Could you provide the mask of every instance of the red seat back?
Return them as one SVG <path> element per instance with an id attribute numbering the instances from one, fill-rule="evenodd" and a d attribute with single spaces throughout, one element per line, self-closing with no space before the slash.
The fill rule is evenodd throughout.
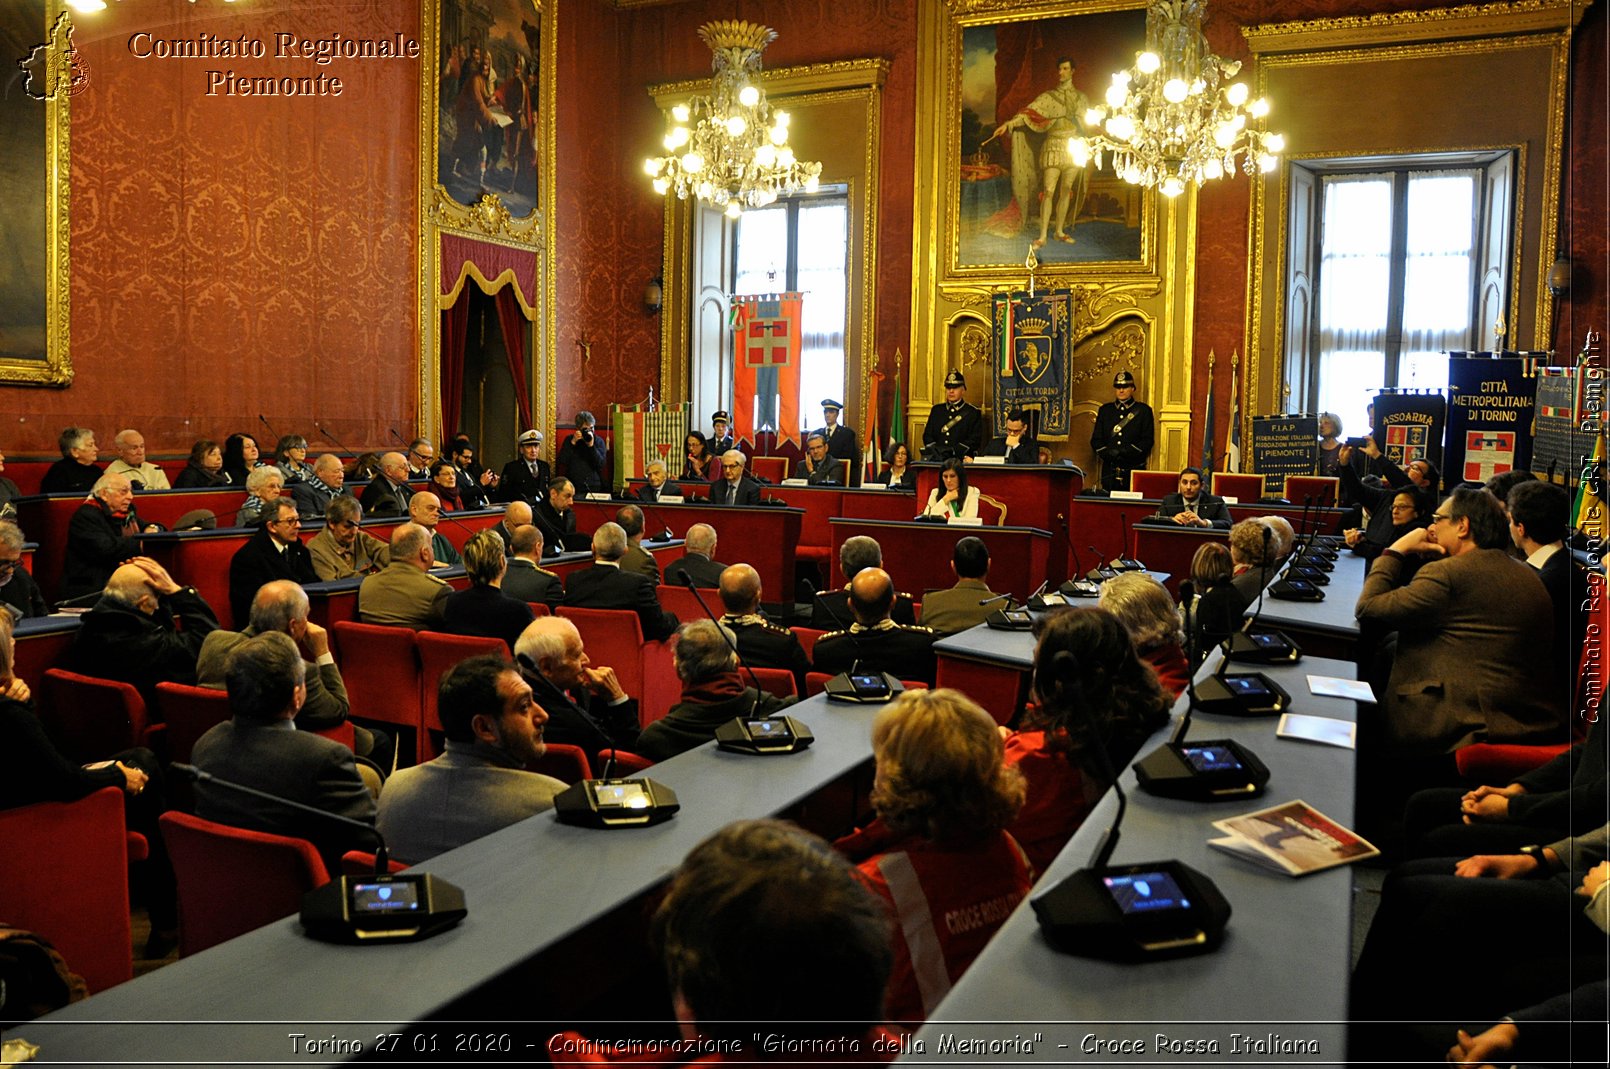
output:
<path id="1" fill-rule="evenodd" d="M 1135 470 L 1130 473 L 1129 490 L 1140 493 L 1144 498 L 1160 498 L 1169 493 L 1176 492 L 1178 484 L 1178 473 L 1171 471 L 1149 470 Z"/>
<path id="2" fill-rule="evenodd" d="M 1293 475 L 1285 477 L 1283 495 L 1286 499 L 1295 503 L 1304 503 L 1305 498 L 1313 498 L 1314 507 L 1335 507 L 1338 497 L 1339 478 L 1322 476 L 1304 476 Z"/>
<path id="3" fill-rule="evenodd" d="M 325 866 L 315 848 L 306 840 L 230 827 L 179 812 L 167 812 L 159 820 L 177 879 L 180 919 L 180 954 L 185 957 L 300 911 L 303 894 L 329 881 Z"/>
<path id="4" fill-rule="evenodd" d="M 560 606 L 558 615 L 573 622 L 580 633 L 589 658 L 593 664 L 612 667 L 624 691 L 639 701 L 639 719 L 644 726 L 664 716 L 680 694 L 680 684 L 675 675 L 671 641 L 644 642 L 639 616 L 632 610 L 610 610 Z"/>
<path id="5" fill-rule="evenodd" d="M 167 727 L 167 751 L 170 760 L 189 763 L 195 742 L 212 727 L 230 718 L 231 712 L 228 696 L 224 690 L 163 682 L 156 685 L 156 692 L 158 709 Z"/>
<path id="6" fill-rule="evenodd" d="M 785 457 L 761 456 L 750 457 L 749 464 L 750 473 L 757 478 L 764 478 L 774 483 L 779 483 L 788 476 L 789 460 Z"/>
<path id="7" fill-rule="evenodd" d="M 502 639 L 482 636 L 463 636 L 436 632 L 422 631 L 417 634 L 417 645 L 421 669 L 420 690 L 423 730 L 420 736 L 420 750 L 418 760 L 422 763 L 442 752 L 437 737 L 443 733 L 438 710 L 438 690 L 441 678 L 450 669 L 462 661 L 481 654 L 495 654 L 507 659 L 509 649 Z"/>
<path id="8" fill-rule="evenodd" d="M 825 630 L 802 627 L 793 627 L 793 632 L 799 640 L 808 659 L 814 659 L 814 645 L 821 636 L 827 633 Z"/>
<path id="9" fill-rule="evenodd" d="M 349 876 L 371 876 L 375 870 L 375 853 L 358 850 L 349 850 L 343 854 L 341 861 L 342 874 Z M 387 871 L 393 874 L 407 870 L 407 866 L 399 861 L 389 859 Z"/>
<path id="10" fill-rule="evenodd" d="M 592 770 L 585 751 L 576 745 L 557 743 L 545 743 L 545 755 L 527 764 L 527 770 L 550 776 L 567 784 L 572 784 L 592 777 Z"/>
<path id="11" fill-rule="evenodd" d="M 123 750 L 150 744 L 145 703 L 136 688 L 125 682 L 101 679 L 55 668 L 45 671 L 41 720 L 59 750 L 66 756 L 80 762 L 101 760 Z"/>
<path id="12" fill-rule="evenodd" d="M 793 672 L 786 669 L 764 668 L 753 668 L 753 673 L 761 688 L 766 692 L 781 698 L 798 697 L 798 692 Z"/>
<path id="13" fill-rule="evenodd" d="M 685 623 L 706 618 L 706 609 L 702 607 L 692 591 L 678 584 L 668 585 L 662 584 L 655 589 L 663 609 L 676 615 L 679 620 Z M 710 611 L 719 617 L 724 610 L 715 591 L 711 590 L 702 594 Z"/>
<path id="14" fill-rule="evenodd" d="M 132 978 L 132 940 L 128 896 L 128 849 L 122 792 L 109 786 L 71 803 L 50 802 L 0 811 L 0 838 L 7 859 L 0 909 L 5 924 L 37 933 L 55 946 L 71 970 L 84 978 L 92 994 Z"/>
<path id="15" fill-rule="evenodd" d="M 1229 473 L 1213 473 L 1210 492 L 1215 495 L 1236 497 L 1240 503 L 1255 503 L 1263 498 L 1265 491 L 1265 476 L 1257 474 Z"/>
<path id="16" fill-rule="evenodd" d="M 350 701 L 350 715 L 356 718 L 384 722 L 414 732 L 415 747 L 398 746 L 399 755 L 417 752 L 422 720 L 420 672 L 416 634 L 412 629 L 343 621 L 336 621 L 330 629 Z"/>

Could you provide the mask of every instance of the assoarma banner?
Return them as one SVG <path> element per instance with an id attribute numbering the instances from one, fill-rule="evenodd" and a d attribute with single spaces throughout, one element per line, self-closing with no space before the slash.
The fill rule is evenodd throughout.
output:
<path id="1" fill-rule="evenodd" d="M 1530 361 L 1518 358 L 1453 357 L 1449 360 L 1449 402 L 1445 443 L 1445 481 L 1449 486 L 1459 481 L 1483 482 L 1502 471 L 1530 468 L 1532 453 L 1531 431 L 1537 383 Z"/>
<path id="2" fill-rule="evenodd" d="M 1410 393 L 1382 392 L 1377 394 L 1374 404 L 1375 434 L 1377 444 L 1389 460 L 1403 468 L 1416 459 L 1426 459 L 1444 473 L 1444 482 L 1449 478 L 1443 463 L 1444 430 L 1447 420 L 1447 399 L 1440 393 Z"/>
<path id="3" fill-rule="evenodd" d="M 1024 293 L 995 294 L 992 299 L 995 356 L 993 372 L 994 380 L 993 429 L 1002 431 L 1007 413 L 1014 408 L 1039 411 L 1036 433 L 1042 438 L 1067 437 L 1072 427 L 1066 389 L 1067 372 L 1071 355 L 1071 291 L 1063 289 L 1029 295 Z"/>
<path id="4" fill-rule="evenodd" d="M 1278 497 L 1283 491 L 1285 478 L 1289 475 L 1313 475 L 1316 469 L 1318 442 L 1318 417 L 1313 415 L 1286 414 L 1271 416 L 1255 416 L 1252 421 L 1252 471 L 1265 476 L 1265 495 Z"/>

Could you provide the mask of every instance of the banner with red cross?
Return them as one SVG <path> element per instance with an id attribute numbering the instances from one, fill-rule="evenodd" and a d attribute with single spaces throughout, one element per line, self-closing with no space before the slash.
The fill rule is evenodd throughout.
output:
<path id="1" fill-rule="evenodd" d="M 776 432 L 778 445 L 787 440 L 799 445 L 799 398 L 803 329 L 801 292 L 777 294 L 731 296 L 730 322 L 734 345 L 734 376 L 732 418 L 732 432 L 736 441 L 754 443 L 757 430 L 768 429 Z"/>
<path id="2" fill-rule="evenodd" d="M 1473 431 L 1466 431 L 1463 477 L 1465 481 L 1483 483 L 1494 475 L 1514 469 L 1516 433 L 1512 431 Z"/>

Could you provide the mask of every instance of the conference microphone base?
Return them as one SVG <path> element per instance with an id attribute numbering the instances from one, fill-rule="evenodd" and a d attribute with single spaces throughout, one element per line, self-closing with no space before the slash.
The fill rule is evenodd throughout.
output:
<path id="1" fill-rule="evenodd" d="M 841 673 L 826 681 L 824 691 L 828 699 L 833 701 L 864 704 L 882 704 L 904 692 L 905 688 L 901 681 L 888 673 L 858 673 Z"/>
<path id="2" fill-rule="evenodd" d="M 1262 795 L 1270 777 L 1269 769 L 1251 752 L 1233 740 L 1220 739 L 1179 743 L 1166 743 L 1133 765 L 1140 787 L 1153 795 L 1200 802 L 1231 801 L 1253 798 Z"/>
<path id="3" fill-rule="evenodd" d="M 1219 946 L 1232 911 L 1230 905 L 1210 878 L 1175 859 L 1078 871 L 1031 901 L 1044 936 L 1057 950 L 1077 956 L 1131 962 L 1162 960 L 1210 952 Z"/>
<path id="4" fill-rule="evenodd" d="M 462 889 L 429 873 L 402 873 L 365 876 L 341 876 L 303 896 L 300 919 L 306 934 L 321 941 L 352 944 L 413 942 L 427 939 L 458 924 L 468 914 Z"/>
<path id="5" fill-rule="evenodd" d="M 1301 660 L 1302 652 L 1298 644 L 1287 635 L 1277 630 L 1248 632 L 1244 631 L 1233 632 L 1222 644 L 1226 660 L 1241 663 L 1278 664 L 1292 664 Z"/>
<path id="6" fill-rule="evenodd" d="M 1273 716 L 1286 712 L 1291 704 L 1290 694 L 1263 673 L 1245 673 L 1225 674 L 1221 672 L 1209 675 L 1195 684 L 1192 699 L 1193 707 L 1208 714 L 1244 717 Z"/>
<path id="7" fill-rule="evenodd" d="M 717 727 L 715 734 L 718 749 L 729 752 L 751 755 L 779 755 L 797 753 L 814 743 L 814 736 L 807 726 L 787 716 L 769 718 L 738 717 Z"/>
<path id="8" fill-rule="evenodd" d="M 591 779 L 579 781 L 554 797 L 557 819 L 562 823 L 595 828 L 620 828 L 649 826 L 669 820 L 680 808 L 676 795 L 669 787 L 646 778 Z"/>

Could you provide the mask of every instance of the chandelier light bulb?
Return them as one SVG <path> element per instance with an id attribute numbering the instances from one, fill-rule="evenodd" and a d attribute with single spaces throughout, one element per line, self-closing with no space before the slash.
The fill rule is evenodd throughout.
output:
<path id="1" fill-rule="evenodd" d="M 1127 86 L 1132 82 L 1132 76 L 1129 71 L 1123 70 L 1113 74 L 1111 78 L 1112 84 Z"/>
<path id="2" fill-rule="evenodd" d="M 1266 153 L 1259 156 L 1257 162 L 1259 170 L 1264 173 L 1272 172 L 1278 164 L 1278 159 L 1274 156 Z"/>
<path id="3" fill-rule="evenodd" d="M 1084 119 L 1087 126 L 1098 127 L 1103 124 L 1105 117 L 1105 112 L 1102 108 L 1092 107 L 1086 111 Z"/>
<path id="4" fill-rule="evenodd" d="M 1249 105 L 1248 110 L 1254 118 L 1264 118 L 1269 114 L 1270 106 L 1266 98 L 1259 98 Z"/>
<path id="5" fill-rule="evenodd" d="M 812 174 L 807 177 L 804 183 L 804 190 L 808 193 L 815 193 L 819 189 L 820 181 L 818 175 Z"/>
<path id="6" fill-rule="evenodd" d="M 795 163 L 795 156 L 793 150 L 789 147 L 785 145 L 778 150 L 777 155 L 777 163 L 784 168 L 792 167 Z"/>
<path id="7" fill-rule="evenodd" d="M 655 158 L 649 158 L 644 160 L 644 170 L 647 175 L 651 177 L 657 177 L 661 172 L 663 165 L 663 161 Z"/>
<path id="8" fill-rule="evenodd" d="M 1125 86 L 1115 82 L 1106 89 L 1105 97 L 1107 104 L 1114 109 L 1121 108 L 1127 99 L 1127 90 Z"/>
<path id="9" fill-rule="evenodd" d="M 725 128 L 729 136 L 733 138 L 739 138 L 745 133 L 748 127 L 747 121 L 740 115 L 735 114 L 728 117 L 725 124 Z"/>
<path id="10" fill-rule="evenodd" d="M 1216 180 L 1223 177 L 1224 173 L 1224 169 L 1217 158 L 1210 158 L 1203 166 L 1201 171 L 1202 177 L 1208 180 Z"/>
<path id="11" fill-rule="evenodd" d="M 669 189 L 669 181 L 663 177 L 656 177 L 653 182 L 653 187 L 656 193 L 663 196 Z"/>
<path id="12" fill-rule="evenodd" d="M 752 108 L 757 104 L 760 98 L 760 93 L 756 86 L 745 84 L 739 92 L 738 99 L 743 106 Z"/>
<path id="13" fill-rule="evenodd" d="M 698 184 L 696 188 L 696 194 L 700 199 L 708 201 L 712 199 L 714 191 L 712 185 L 707 180 Z"/>
<path id="14" fill-rule="evenodd" d="M 777 127 L 786 128 L 791 124 L 791 115 L 786 111 L 778 110 L 772 116 Z"/>
<path id="15" fill-rule="evenodd" d="M 1120 142 L 1129 142 L 1135 131 L 1134 121 L 1127 115 L 1120 114 L 1110 117 L 1105 126 L 1106 130 L 1116 140 Z"/>
<path id="16" fill-rule="evenodd" d="M 677 104 L 672 109 L 672 115 L 676 122 L 681 123 L 685 123 L 689 121 L 691 112 L 687 104 Z"/>
<path id="17" fill-rule="evenodd" d="M 1183 80 L 1175 78 L 1167 81 L 1163 88 L 1163 96 L 1168 102 L 1176 104 L 1183 102 L 1188 94 L 1188 86 Z"/>
<path id="18" fill-rule="evenodd" d="M 768 143 L 763 143 L 756 148 L 754 155 L 754 162 L 763 169 L 770 169 L 776 163 L 777 153 L 774 147 Z"/>
<path id="19" fill-rule="evenodd" d="M 1177 196 L 1185 190 L 1185 183 L 1176 176 L 1170 175 L 1160 184 L 1159 189 L 1164 195 L 1171 198 Z"/>
<path id="20" fill-rule="evenodd" d="M 772 144 L 778 146 L 786 145 L 788 134 L 786 129 L 782 126 L 773 126 L 769 132 L 769 138 Z"/>
<path id="21" fill-rule="evenodd" d="M 697 151 L 691 151 L 681 157 L 681 165 L 684 171 L 690 174 L 696 174 L 703 170 L 705 160 Z"/>
<path id="22" fill-rule="evenodd" d="M 1287 145 L 1283 134 L 1277 133 L 1271 133 L 1264 140 L 1264 146 L 1267 152 L 1272 153 L 1278 153 L 1283 151 Z"/>
<path id="23" fill-rule="evenodd" d="M 1236 140 L 1238 133 L 1236 126 L 1232 123 L 1224 123 L 1216 127 L 1213 136 L 1215 144 L 1220 148 L 1229 148 Z"/>
<path id="24" fill-rule="evenodd" d="M 1154 53 L 1148 51 L 1138 54 L 1135 67 L 1141 72 L 1147 74 L 1155 73 L 1161 67 L 1161 59 Z"/>
<path id="25" fill-rule="evenodd" d="M 1247 101 L 1249 93 L 1248 88 L 1245 83 L 1237 82 L 1231 84 L 1226 91 L 1227 100 L 1233 107 L 1240 107 Z"/>
<path id="26" fill-rule="evenodd" d="M 1139 168 L 1131 162 L 1122 172 L 1122 176 L 1127 183 L 1139 185 L 1141 181 L 1142 174 Z"/>
<path id="27" fill-rule="evenodd" d="M 737 219 L 741 214 L 742 209 L 738 202 L 736 200 L 728 202 L 725 213 L 728 218 Z"/>
<path id="28" fill-rule="evenodd" d="M 1206 87 L 1206 82 L 1199 77 L 1190 83 L 1189 92 L 1190 96 L 1200 96 L 1204 91 Z"/>
<path id="29" fill-rule="evenodd" d="M 1068 146 L 1070 156 L 1076 166 L 1082 168 L 1088 164 L 1090 157 L 1089 145 L 1083 137 L 1074 137 L 1069 139 Z"/>

